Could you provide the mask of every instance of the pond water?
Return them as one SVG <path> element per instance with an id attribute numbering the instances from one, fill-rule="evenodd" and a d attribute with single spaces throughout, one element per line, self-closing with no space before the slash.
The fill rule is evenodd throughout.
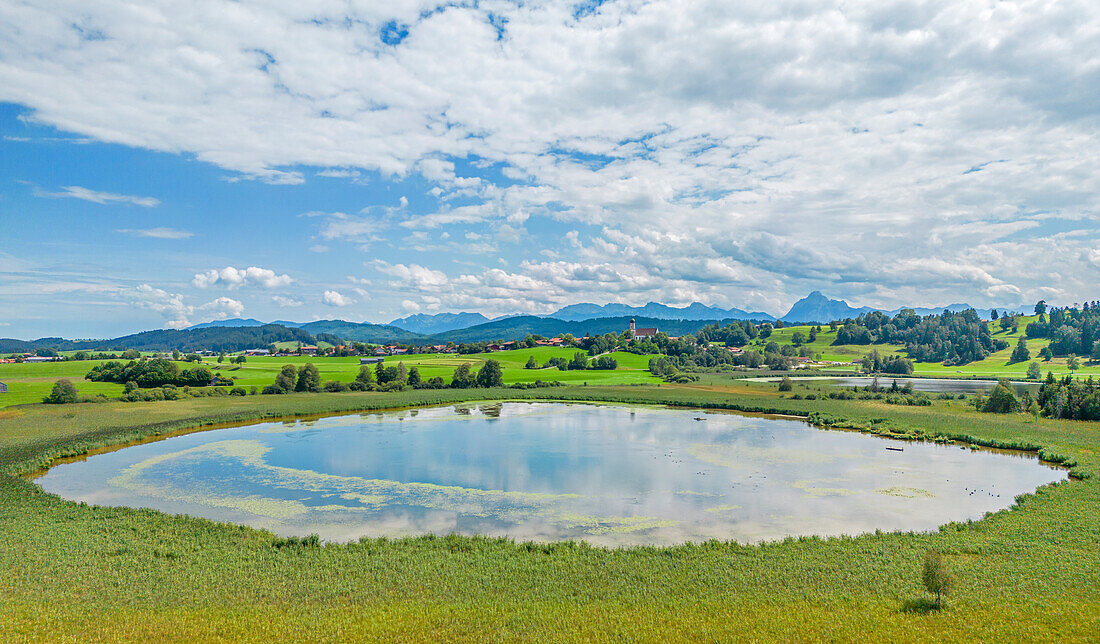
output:
<path id="1" fill-rule="evenodd" d="M 36 480 L 45 490 L 71 500 L 111 506 L 145 507 L 262 527 L 284 536 L 317 534 L 326 540 L 345 541 L 364 536 L 479 534 L 537 540 L 583 539 L 598 545 L 672 544 L 713 539 L 753 542 L 795 535 L 839 535 L 881 530 L 932 530 L 943 523 L 975 518 L 1012 505 L 1015 496 L 1066 477 L 1065 471 L 1041 464 L 1034 457 L 926 443 L 906 443 L 852 432 L 819 430 L 800 420 L 662 408 L 538 402 L 508 402 L 440 407 L 265 423 L 186 434 L 57 465 Z"/>
<path id="2" fill-rule="evenodd" d="M 887 375 L 879 375 L 879 384 L 884 388 L 889 388 L 895 379 L 900 387 L 911 382 L 915 391 L 934 393 L 956 393 L 972 394 L 989 391 L 997 384 L 996 380 L 937 379 L 929 378 L 911 378 Z M 792 377 L 793 382 L 808 381 L 818 381 L 824 384 L 846 387 L 868 387 L 874 378 L 866 376 L 810 376 L 808 377 Z M 1018 395 L 1030 390 L 1033 394 L 1038 388 L 1038 383 L 1016 382 L 1009 382 Z M 747 378 L 748 381 L 765 382 L 778 382 L 782 377 Z"/>

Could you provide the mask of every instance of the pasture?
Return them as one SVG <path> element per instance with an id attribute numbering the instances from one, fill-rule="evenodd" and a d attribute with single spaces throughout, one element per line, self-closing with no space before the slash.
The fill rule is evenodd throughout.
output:
<path id="1" fill-rule="evenodd" d="M 426 354 L 387 356 L 384 363 L 388 366 L 403 362 L 409 368 L 416 366 L 424 380 L 439 376 L 449 382 L 456 366 L 469 363 L 474 371 L 489 358 L 501 362 L 505 384 L 533 382 L 539 380 L 591 385 L 640 384 L 661 382 L 647 371 L 649 357 L 623 352 L 610 354 L 618 361 L 618 369 L 611 371 L 593 370 L 561 371 L 556 368 L 524 369 L 527 359 L 533 355 L 540 365 L 554 357 L 571 359 L 577 350 L 551 347 L 536 348 L 466 355 L 450 354 Z M 60 378 L 70 378 L 81 395 L 115 398 L 123 394 L 123 384 L 84 381 L 84 376 L 101 361 L 63 361 L 57 362 L 14 364 L 0 364 L 0 381 L 8 385 L 8 394 L 0 394 L 0 407 L 39 402 L 49 393 L 55 381 Z M 243 365 L 230 364 L 229 359 L 219 364 L 216 358 L 206 358 L 202 362 L 216 373 L 233 381 L 235 385 L 261 388 L 272 383 L 282 366 L 288 364 L 300 366 L 310 362 L 318 367 L 322 381 L 335 380 L 348 383 L 354 380 L 360 370 L 360 359 L 356 357 L 296 357 L 249 357 Z M 179 363 L 186 368 L 190 363 Z"/>

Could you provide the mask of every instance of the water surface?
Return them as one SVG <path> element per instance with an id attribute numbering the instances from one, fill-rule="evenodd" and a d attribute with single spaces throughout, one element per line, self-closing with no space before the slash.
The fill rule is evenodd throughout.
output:
<path id="1" fill-rule="evenodd" d="M 480 534 L 538 540 L 581 539 L 600 545 L 671 544 L 716 538 L 751 542 L 794 535 L 854 534 L 876 530 L 931 530 L 944 523 L 975 518 L 1010 505 L 1015 496 L 1067 475 L 1030 457 L 925 443 L 906 443 L 850 432 L 820 430 L 798 420 L 688 410 L 560 403 L 510 402 L 453 406 L 265 423 L 201 432 L 130 447 L 54 467 L 36 481 L 46 490 L 68 499 L 103 505 L 145 507 L 262 527 L 285 536 L 316 533 L 327 540 L 434 533 Z"/>

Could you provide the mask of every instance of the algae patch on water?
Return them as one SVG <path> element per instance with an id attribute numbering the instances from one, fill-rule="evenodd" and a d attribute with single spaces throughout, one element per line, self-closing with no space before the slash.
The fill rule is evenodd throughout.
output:
<path id="1" fill-rule="evenodd" d="M 837 477 L 830 479 L 817 479 L 799 480 L 792 483 L 792 487 L 803 491 L 805 494 L 816 497 L 837 496 L 846 496 L 858 494 L 858 491 L 846 488 L 832 487 L 823 486 L 822 483 L 833 483 L 845 480 Z"/>
<path id="2" fill-rule="evenodd" d="M 910 498 L 936 498 L 935 494 L 927 490 L 919 488 L 900 486 L 895 486 L 886 488 L 876 489 L 875 492 L 883 495 Z"/>

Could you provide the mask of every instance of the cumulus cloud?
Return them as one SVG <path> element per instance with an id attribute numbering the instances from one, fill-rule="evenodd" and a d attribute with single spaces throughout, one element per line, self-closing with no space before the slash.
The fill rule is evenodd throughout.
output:
<path id="1" fill-rule="evenodd" d="M 235 289 L 245 286 L 259 286 L 265 288 L 275 288 L 290 285 L 294 280 L 288 275 L 275 273 L 272 269 L 251 266 L 244 269 L 239 269 L 232 267 L 226 267 L 222 269 L 211 269 L 195 275 L 191 283 L 198 288 L 207 288 L 217 285 L 221 285 L 231 289 Z"/>
<path id="2" fill-rule="evenodd" d="M 328 306 L 335 307 L 345 307 L 354 304 L 354 300 L 343 295 L 339 292 L 334 290 L 324 290 L 322 297 L 322 303 Z"/>
<path id="3" fill-rule="evenodd" d="M 281 307 L 299 307 L 303 305 L 303 302 L 294 298 L 276 295 L 271 298 L 273 302 Z"/>
<path id="4" fill-rule="evenodd" d="M 609 2 L 580 11 L 571 3 L 240 3 L 212 0 L 203 11 L 186 4 L 146 6 L 60 2 L 47 7 L 0 5 L 0 99 L 32 107 L 31 119 L 98 140 L 192 155 L 242 177 L 277 183 L 301 182 L 307 173 L 353 181 L 421 176 L 439 203 L 410 213 L 403 197 L 399 216 L 326 214 L 317 221 L 320 240 L 361 244 L 397 235 L 391 226 L 419 231 L 482 226 L 504 243 L 515 243 L 542 218 L 568 229 L 560 260 L 508 273 L 554 287 L 542 300 L 574 287 L 573 296 L 706 297 L 714 301 L 777 307 L 815 287 L 888 307 L 913 294 L 945 299 L 1014 296 L 998 286 L 1012 284 L 1023 299 L 1051 289 L 1050 272 L 1062 276 L 1055 288 L 1082 298 L 1098 276 L 1086 250 L 1094 248 L 1100 193 L 1096 48 L 1100 6 L 1082 0 L 1061 2 L 777 0 L 764 6 L 743 3 Z M 64 196 L 146 206 L 157 201 L 67 187 Z M 401 42 L 385 42 L 379 35 L 388 23 L 408 25 Z M 520 286 L 500 306 L 535 304 Z M 594 282 L 548 275 L 585 275 L 570 264 L 591 264 Z M 1021 264 L 1021 257 L 1044 257 L 1042 275 Z M 1085 232 L 1076 240 L 1050 232 L 1075 227 Z M 469 274 L 492 281 L 483 263 Z"/>
<path id="5" fill-rule="evenodd" d="M 244 305 L 239 301 L 226 297 L 220 297 L 200 305 L 190 305 L 185 302 L 183 295 L 169 292 L 163 289 L 153 287 L 148 284 L 142 284 L 128 293 L 130 300 L 135 306 L 160 313 L 166 321 L 166 327 L 177 329 L 188 327 L 193 323 L 191 317 L 197 317 L 199 322 L 238 317 L 244 313 Z"/>

